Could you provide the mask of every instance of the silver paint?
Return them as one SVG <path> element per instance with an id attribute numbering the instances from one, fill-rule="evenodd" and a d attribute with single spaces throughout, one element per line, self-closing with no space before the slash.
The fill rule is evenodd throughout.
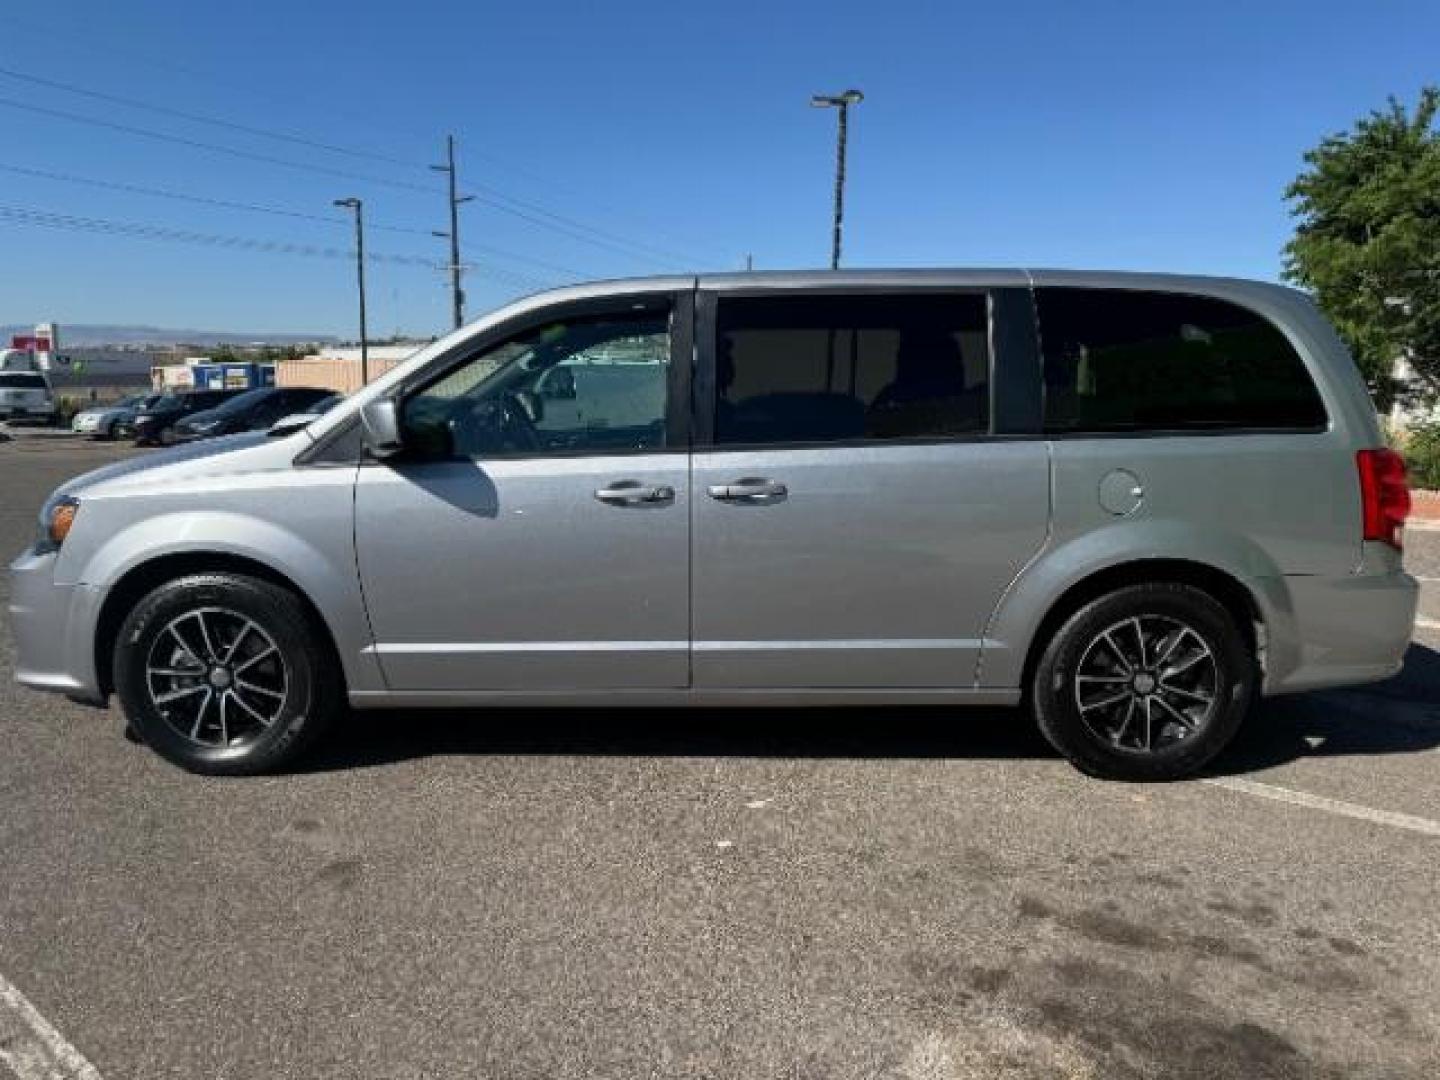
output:
<path id="1" fill-rule="evenodd" d="M 100 698 L 96 635 L 102 604 L 127 574 L 168 555 L 225 555 L 252 560 L 285 577 L 314 604 L 335 642 L 351 700 L 357 706 L 485 704 L 820 704 L 907 701 L 1002 704 L 1018 701 L 1023 668 L 1045 615 L 1066 590 L 1108 567 L 1165 557 L 1228 573 L 1250 593 L 1264 625 L 1267 693 L 1378 679 L 1397 669 L 1413 624 L 1417 588 L 1389 547 L 1361 543 L 1354 452 L 1383 442 L 1365 388 L 1339 340 L 1304 295 L 1277 286 L 1219 278 L 1050 271 L 918 270 L 719 275 L 593 283 L 526 298 L 455 331 L 290 437 L 221 439 L 128 462 L 72 480 L 60 490 L 80 498 L 81 510 L 60 554 L 25 552 L 12 565 L 11 611 L 19 682 L 80 697 Z M 356 419 L 361 408 L 477 338 L 557 304 L 648 292 L 1009 286 L 1033 284 L 1170 290 L 1224 298 L 1264 314 L 1287 335 L 1314 376 L 1332 421 L 1328 431 L 1307 435 L 1232 434 L 1176 437 L 972 440 L 943 443 L 502 460 L 442 465 L 297 465 L 300 453 Z M 1101 483 L 1124 470 L 1144 493 L 1122 517 L 1102 506 Z M 594 493 L 628 483 L 672 491 L 673 499 L 600 501 Z M 784 486 L 759 499 L 724 497 L 737 481 L 761 479 Z"/>

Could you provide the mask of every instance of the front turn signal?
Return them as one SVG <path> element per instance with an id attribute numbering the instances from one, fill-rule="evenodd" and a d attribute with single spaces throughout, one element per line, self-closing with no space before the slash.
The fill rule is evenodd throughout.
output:
<path id="1" fill-rule="evenodd" d="M 78 500 L 68 499 L 59 502 L 51 508 L 47 524 L 47 536 L 56 549 L 62 544 L 73 526 L 79 507 Z"/>

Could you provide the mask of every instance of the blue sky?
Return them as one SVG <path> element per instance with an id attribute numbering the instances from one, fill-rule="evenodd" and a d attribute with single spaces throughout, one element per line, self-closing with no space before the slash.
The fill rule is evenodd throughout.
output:
<path id="1" fill-rule="evenodd" d="M 0 8 L 0 69 L 379 156 L 379 161 L 139 109 L 0 74 L 0 165 L 319 215 L 318 221 L 238 210 L 0 170 L 0 206 L 312 248 L 348 248 L 347 218 L 330 200 L 359 194 L 374 225 L 366 240 L 377 253 L 443 259 L 443 176 L 426 171 L 448 130 L 459 137 L 462 188 L 482 197 L 462 210 L 472 316 L 540 283 L 584 277 L 740 266 L 749 252 L 760 269 L 817 266 L 827 261 L 834 116 L 806 106 L 810 93 L 860 86 L 867 100 L 853 112 L 845 258 L 847 266 L 1037 265 L 1180 270 L 1276 278 L 1290 223 L 1281 195 L 1307 147 L 1395 94 L 1411 102 L 1425 81 L 1440 81 L 1440 5 L 1431 0 L 1249 0 L 992 4 L 783 0 L 722 2 L 369 3 L 343 0 L 198 4 L 190 0 L 80 0 L 61 5 L 9 1 Z M 353 269 L 349 261 L 0 222 L 0 321 L 120 322 L 229 329 L 353 332 Z M 371 265 L 372 333 L 437 331 L 449 325 L 444 273 L 427 265 Z M 333 176 L 129 134 L 31 111 L 39 107 L 353 175 Z"/>

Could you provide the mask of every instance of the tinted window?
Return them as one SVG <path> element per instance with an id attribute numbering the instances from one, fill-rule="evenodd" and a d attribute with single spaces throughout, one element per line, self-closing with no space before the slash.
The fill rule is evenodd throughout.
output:
<path id="1" fill-rule="evenodd" d="M 293 388 L 283 392 L 283 404 L 286 409 L 298 412 L 305 411 L 320 403 L 336 397 L 333 391 L 315 388 Z"/>
<path id="2" fill-rule="evenodd" d="M 268 387 L 244 392 L 231 397 L 219 399 L 219 403 L 213 407 L 216 414 L 228 417 L 246 412 L 275 398 L 278 392 Z M 203 397 L 197 393 L 197 398 Z"/>
<path id="3" fill-rule="evenodd" d="M 273 392 L 266 398 L 258 400 L 249 411 L 248 423 L 253 428 L 268 426 L 277 420 L 293 411 L 290 404 L 289 395 L 282 391 Z"/>
<path id="4" fill-rule="evenodd" d="M 426 456 L 479 456 L 608 453 L 664 448 L 666 441 L 666 408 L 670 350 L 668 312 L 650 311 L 553 323 L 487 349 L 406 400 L 403 409 L 408 443 Z"/>
<path id="5" fill-rule="evenodd" d="M 760 444 L 935 437 L 978 433 L 987 429 L 989 365 L 986 297 L 981 294 L 938 294 L 932 295 L 721 298 L 717 314 L 715 442 L 722 444 Z"/>
<path id="6" fill-rule="evenodd" d="M 33 389 L 44 390 L 48 388 L 43 375 L 26 373 L 0 373 L 0 388 L 17 389 Z"/>
<path id="7" fill-rule="evenodd" d="M 1184 295 L 1118 290 L 1043 288 L 1036 291 L 1044 360 L 1046 429 L 1055 432 L 1086 432 L 1244 428 L 1313 429 L 1326 425 L 1324 407 L 1303 363 L 1283 334 L 1263 317 L 1225 301 Z"/>

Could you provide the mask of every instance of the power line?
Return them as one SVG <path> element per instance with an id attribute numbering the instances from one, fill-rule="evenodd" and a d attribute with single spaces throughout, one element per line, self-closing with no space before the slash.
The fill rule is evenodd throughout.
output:
<path id="1" fill-rule="evenodd" d="M 617 244 L 623 244 L 651 257 L 689 269 L 693 269 L 693 262 L 686 256 L 651 245 L 625 239 L 616 235 L 545 209 L 535 204 L 518 199 L 482 185 L 472 184 L 468 187 L 488 194 L 475 197 L 490 205 L 519 217 L 552 228 L 587 231 L 602 240 Z M 537 219 L 528 215 L 539 215 Z M 509 206 L 501 205 L 501 200 Z"/>
<path id="2" fill-rule="evenodd" d="M 0 221 L 16 224 L 129 237 L 156 241 L 184 243 L 219 248 L 332 259 L 354 259 L 354 250 L 224 234 L 205 233 L 165 226 L 73 215 L 33 208 L 0 205 Z M 475 272 L 521 288 L 541 289 L 550 287 L 550 283 L 490 266 L 476 266 Z M 445 269 L 444 265 L 429 257 L 412 255 L 368 252 L 366 262 L 427 267 L 431 269 Z"/>
<path id="3" fill-rule="evenodd" d="M 236 158 L 312 173 L 430 194 L 444 194 L 442 189 L 416 183 L 379 177 L 252 152 L 150 129 L 0 97 L 1 106 L 182 146 L 224 154 Z M 610 237 L 599 230 L 537 209 L 535 214 L 506 204 L 514 201 L 505 196 L 477 195 L 476 200 L 510 215 L 627 257 L 644 261 L 655 261 L 654 254 L 646 251 L 644 246 Z"/>
<path id="4" fill-rule="evenodd" d="M 168 53 L 149 52 L 129 46 L 121 57 L 127 65 L 139 64 L 160 71 L 244 92 L 254 97 L 289 107 L 295 105 L 293 93 L 281 93 L 268 83 L 233 77 L 232 69 L 215 67 L 194 67 L 176 62 Z M 65 40 L 67 50 L 76 49 L 110 61 L 117 59 L 113 39 L 98 33 L 92 19 L 79 22 L 63 20 L 46 25 L 5 12 L 0 14 L 0 21 L 42 38 L 56 38 Z M 393 132 L 375 123 L 373 117 L 336 108 L 333 103 L 325 102 L 324 111 L 348 124 L 364 127 L 388 139 L 393 137 Z"/>
<path id="5" fill-rule="evenodd" d="M 0 169 L 15 174 L 153 197 L 164 198 L 217 208 L 267 214 L 334 225 L 346 224 L 341 218 L 272 206 L 215 198 L 125 182 L 78 176 L 74 174 L 0 163 Z M 371 224 L 372 229 L 428 236 L 430 231 L 411 227 Z"/>
<path id="6" fill-rule="evenodd" d="M 234 157 L 287 168 L 414 191 L 433 193 L 439 190 L 429 186 L 373 176 L 261 154 L 145 128 L 4 98 L 0 98 L 0 105 L 11 108 L 183 146 L 225 154 Z"/>
<path id="7" fill-rule="evenodd" d="M 343 155 L 383 162 L 409 168 L 423 168 L 422 165 L 386 154 L 318 140 L 291 133 L 243 124 L 217 117 L 187 111 L 86 88 L 48 78 L 0 67 L 0 75 L 11 79 L 59 90 L 72 94 L 194 122 Z"/>
<path id="8" fill-rule="evenodd" d="M 75 174 L 0 163 L 0 170 L 31 177 L 185 202 L 217 208 L 259 213 L 338 226 L 349 226 L 343 218 L 280 207 L 215 198 L 125 182 L 80 176 Z M 596 276 L 589 272 L 521 253 L 488 245 L 470 243 L 470 247 L 498 257 L 524 263 L 579 279 Z M 404 226 L 367 223 L 367 229 L 431 237 L 432 230 Z"/>
<path id="9" fill-rule="evenodd" d="M 112 95 L 10 69 L 0 69 L 1 74 L 85 96 L 306 146 L 407 167 L 424 168 L 422 164 L 373 151 L 226 120 L 222 118 L 186 112 L 148 102 Z M 267 86 L 222 78 L 214 69 L 198 69 L 176 63 L 168 56 L 163 59 L 131 50 L 127 55 L 128 60 L 137 60 L 155 69 L 245 90 L 249 94 L 289 104 L 289 99 L 275 93 Z M 472 149 L 470 155 L 532 180 L 555 185 L 557 180 L 551 173 L 516 163 L 502 156 Z M 70 41 L 87 32 L 94 36 L 93 26 L 71 25 L 61 31 L 4 13 L 0 20 L 39 34 L 59 33 Z M 368 118 L 345 113 L 327 104 L 324 110 L 351 123 L 367 127 L 378 133 L 383 130 Z M 658 247 L 647 250 L 678 261 L 690 269 L 696 261 L 692 256 L 681 256 Z M 594 231 L 631 247 L 644 246 L 582 223 L 574 222 L 580 229 Z M 520 207 L 564 221 L 571 220 L 520 200 L 512 200 Z M 101 47 L 93 43 L 88 48 L 97 55 L 112 56 L 113 51 L 108 41 Z M 592 199 L 593 193 L 575 184 L 559 184 L 565 189 Z M 513 199 L 498 189 L 488 189 L 495 199 Z"/>

